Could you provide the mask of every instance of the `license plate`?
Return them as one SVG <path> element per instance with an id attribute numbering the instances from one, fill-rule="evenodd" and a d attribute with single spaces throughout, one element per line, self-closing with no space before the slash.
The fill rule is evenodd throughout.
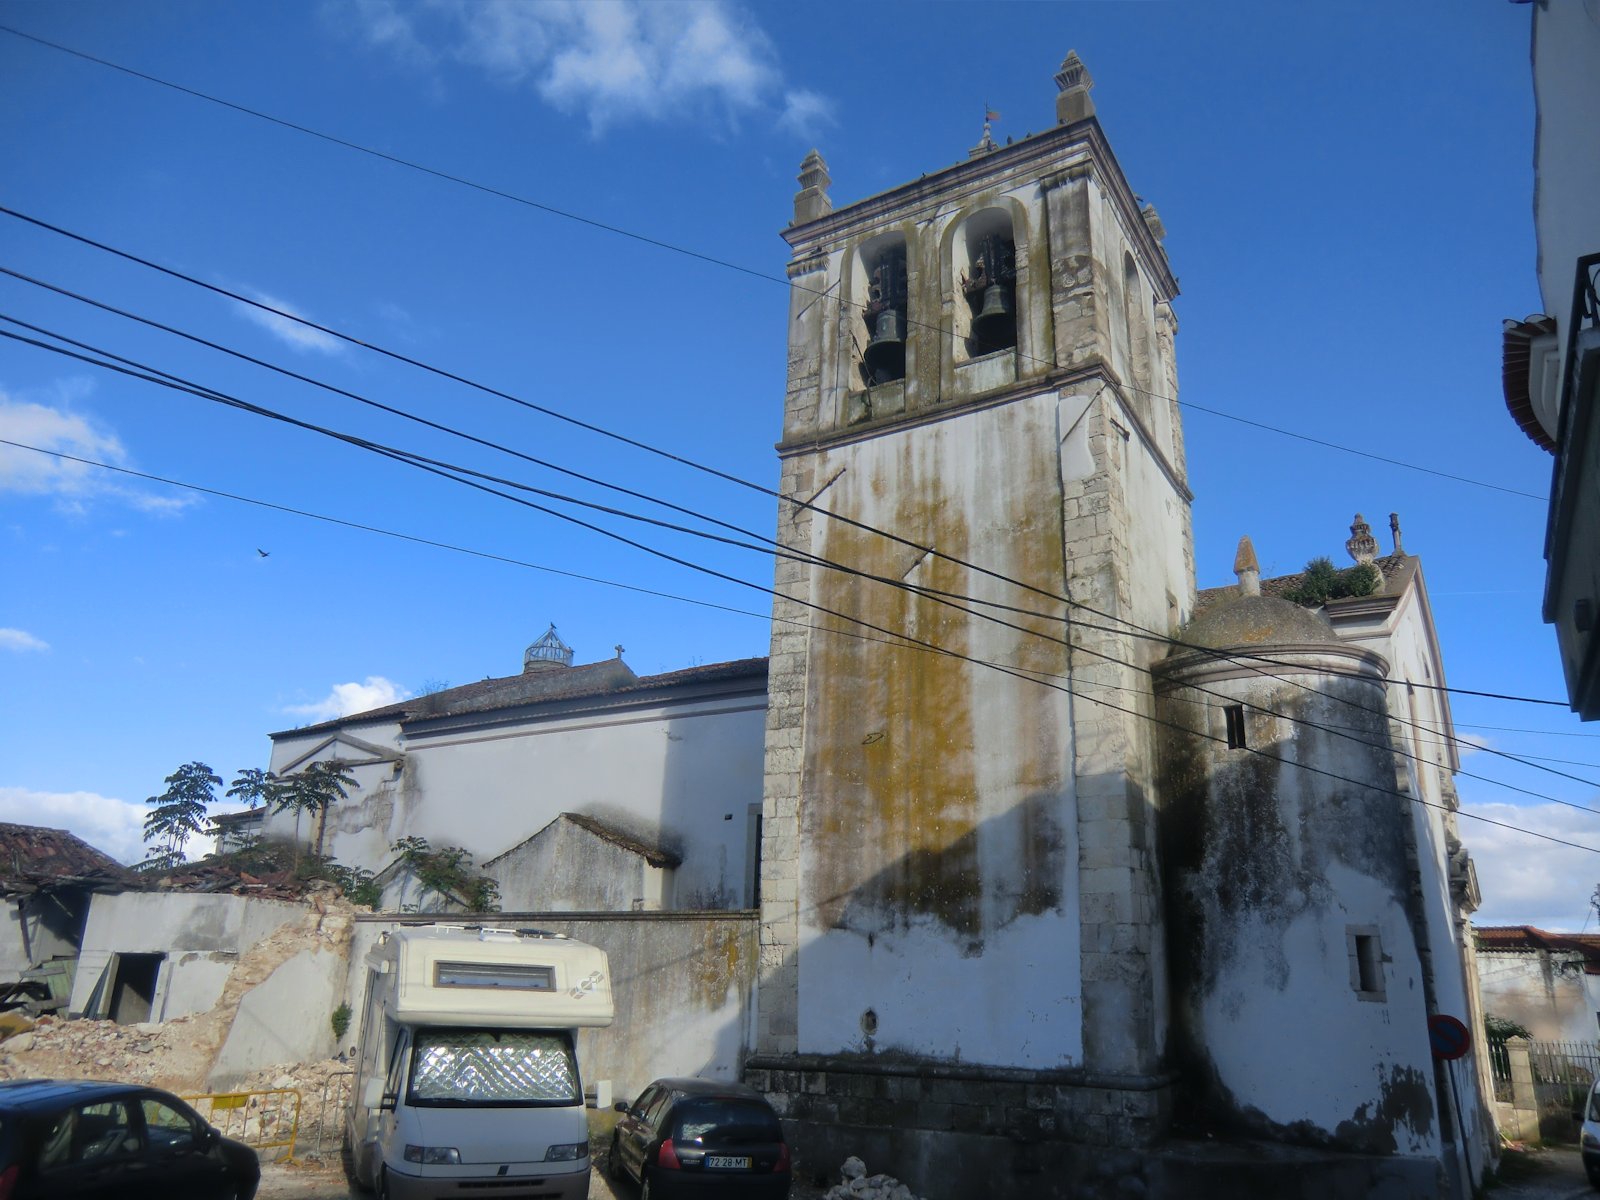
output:
<path id="1" fill-rule="evenodd" d="M 749 1169 L 753 1166 L 752 1158 L 747 1156 L 727 1156 L 707 1155 L 705 1161 L 707 1169 Z"/>

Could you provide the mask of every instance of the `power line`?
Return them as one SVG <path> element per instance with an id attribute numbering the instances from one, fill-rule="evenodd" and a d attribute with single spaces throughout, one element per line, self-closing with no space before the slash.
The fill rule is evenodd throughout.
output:
<path id="1" fill-rule="evenodd" d="M 380 160 L 619 237 L 768 282 L 824 300 L 865 311 L 865 305 L 798 284 L 792 280 L 600 220 L 486 184 L 255 109 L 2 24 L 0 31 L 139 79 Z M 1548 503 L 1547 497 L 1362 450 L 1178 399 L 1180 405 L 1281 435 L 1403 469 Z M 945 336 L 953 333 L 939 325 L 914 319 L 908 312 L 906 326 L 927 329 Z M 1059 362 L 1025 354 L 1017 347 L 994 347 L 1014 349 L 1019 357 L 1060 371 Z M 1176 399 L 1131 384 L 1124 388 L 1170 403 Z"/>
<path id="2" fill-rule="evenodd" d="M 418 455 L 413 452 L 402 451 L 324 427 L 301 421 L 270 409 L 266 409 L 193 382 L 124 357 L 116 355 L 101 349 L 18 319 L 0 314 L 0 318 L 9 322 L 92 352 L 108 356 L 143 371 L 151 371 L 167 380 L 171 380 L 181 390 L 208 399 L 212 399 L 260 416 L 282 421 L 312 432 L 316 432 L 383 455 L 418 466 L 426 465 L 425 469 L 430 468 L 439 468 L 454 475 L 468 475 L 491 482 L 525 491 L 565 503 L 574 504 L 610 515 L 647 523 L 676 532 L 705 538 L 742 549 L 755 551 L 765 554 L 769 552 L 768 546 L 753 546 L 745 543 L 666 522 L 662 522 L 633 513 L 586 501 L 570 496 L 480 472 L 456 464 L 452 464 Z M 1154 677 L 1154 673 L 1150 668 L 1126 661 L 1072 642 L 1068 639 L 1055 637 L 996 617 L 988 613 L 979 613 L 956 600 L 999 608 L 1005 611 L 1046 620 L 1053 622 L 1059 619 L 1055 614 L 1040 612 L 978 599 L 969 595 L 944 592 L 929 588 L 907 584 L 903 581 L 872 574 L 857 568 L 831 561 L 810 553 L 802 554 L 794 552 L 778 543 L 775 539 L 767 538 L 724 522 L 718 521 L 714 523 L 769 544 L 778 556 L 811 565 L 821 566 L 848 574 L 867 579 L 921 595 L 953 608 L 970 616 L 978 616 L 1027 635 L 1041 637 L 1061 645 L 1069 650 L 1076 648 L 1081 652 L 1089 653 L 1110 663 L 1132 669 Z M 552 468 L 602 486 L 615 488 L 637 498 L 643 498 L 681 512 L 691 512 L 679 506 L 625 488 L 620 488 L 590 476 L 545 463 L 495 442 L 491 442 L 443 425 L 415 416 L 395 407 L 364 397 L 352 392 L 326 384 L 311 377 L 279 367 L 256 358 L 233 351 L 228 348 L 143 317 L 138 316 L 91 299 L 8 269 L 0 267 L 0 271 L 22 280 L 26 281 L 125 317 L 198 342 L 212 348 L 244 359 L 254 364 L 272 369 L 295 379 L 312 384 L 391 413 L 413 419 L 431 428 L 465 437 L 479 444 L 492 448 L 499 449 L 505 452 Z M 1116 634 L 1120 636 L 1132 636 L 1157 641 L 1166 645 L 1180 646 L 1190 649 L 1200 650 L 1220 660 L 1239 662 L 1246 666 L 1245 659 L 1253 659 L 1278 665 L 1285 665 L 1279 661 L 1261 656 L 1239 655 L 1226 655 L 1206 647 L 1196 647 L 1169 637 L 1149 632 L 1130 634 L 1120 629 L 1112 629 L 1079 621 L 1079 627 L 1101 632 Z M 1428 727 L 1419 725 L 1389 712 L 1386 707 L 1382 710 L 1373 709 L 1363 704 L 1326 692 L 1296 680 L 1285 680 L 1305 691 L 1330 697 L 1369 713 L 1378 713 L 1382 716 L 1403 725 L 1416 727 L 1432 734 L 1438 732 Z M 1518 786 L 1467 771 L 1459 772 L 1469 777 L 1481 779 L 1492 784 L 1536 798 L 1562 804 L 1570 803 Z M 1491 752 L 1535 769 L 1566 778 L 1591 786 L 1600 786 L 1593 781 L 1582 779 L 1569 773 L 1527 761 L 1503 751 Z M 1379 749 L 1388 749 L 1392 747 L 1378 745 L 1339 731 L 1341 727 L 1326 725 L 1320 727 L 1336 733 L 1337 736 L 1346 736 L 1364 745 Z M 1087 607 L 1075 603 L 1068 597 L 1055 597 L 1060 601 L 1075 607 Z M 45 349 L 57 349 L 35 341 L 31 339 L 19 339 Z M 550 515 L 563 516 L 540 506 L 534 506 Z M 1595 811 L 1586 806 L 1571 804 L 1571 806 L 1587 811 Z M 1113 620 L 1119 620 L 1106 614 L 1099 614 Z M 586 523 L 578 522 L 588 528 L 595 528 Z M 1256 704 L 1249 707 L 1260 709 Z M 103 362 L 95 365 L 107 366 Z M 140 374 L 140 378 L 150 378 Z M 1132 625 L 1131 621 L 1122 623 Z M 124 372 L 132 375 L 136 372 Z M 1286 718 L 1294 721 L 1298 718 Z M 1097 613 L 1098 610 L 1088 609 Z M 1210 691 L 1202 688 L 1201 691 Z"/>
<path id="3" fill-rule="evenodd" d="M 126 475 L 340 526 L 491 560 L 654 596 L 764 619 L 761 614 L 581 574 L 352 521 L 134 470 L 0 438 L 0 443 Z M 1599 854 L 1600 849 L 1528 829 L 1461 809 L 1452 809 L 1419 796 L 1374 786 L 1307 764 L 1271 755 L 1252 747 L 1241 747 L 1247 752 L 1280 764 L 1294 766 L 1365 790 L 1406 800 L 1558 845 Z M 887 644 L 928 651 L 996 669 L 1137 718 L 1219 743 L 1226 742 L 1225 738 L 1196 731 L 1059 686 L 1015 671 L 897 633 L 889 633 L 896 641 Z M 861 637 L 846 631 L 825 626 L 805 625 L 809 629 L 838 636 Z M 864 624 L 856 618 L 830 613 L 852 623 Z M 775 590 L 747 584 L 775 596 L 781 596 Z"/>
<path id="4" fill-rule="evenodd" d="M 430 364 L 367 342 L 354 336 L 228 289 L 66 229 L 7 207 L 0 204 L 0 212 L 71 239 L 233 300 L 297 323 L 301 325 L 457 383 L 511 402 L 539 413 L 669 460 L 774 498 L 867 532 L 888 538 L 911 549 L 938 557 L 946 561 L 978 572 L 986 576 L 1035 593 L 1053 600 L 1082 607 L 1100 617 L 1126 624 L 1135 629 L 1143 629 L 1134 623 L 1072 600 L 1066 597 L 948 554 L 864 522 L 818 507 L 811 502 L 787 496 L 776 490 L 719 470 L 595 424 L 576 418 L 545 405 L 533 402 Z M 1412 686 L 1445 692 L 1456 691 L 1479 696 L 1562 707 L 1569 707 L 1565 702 L 1538 698 L 1512 696 L 1498 693 L 1472 691 L 1465 689 L 1453 689 L 1439 685 L 1413 682 Z M 80 299 L 84 298 L 14 272 L 7 271 L 12 275 Z M 1168 637 L 1153 630 L 1142 631 L 1162 638 Z M 168 326 L 158 326 L 173 332 Z M 1120 386 L 1108 382 L 1105 386 Z M 110 309 L 123 315 L 122 310 Z M 1173 642 L 1177 645 L 1186 645 L 1181 642 Z M 261 360 L 249 359 L 259 364 Z M 97 302 L 85 300 L 88 304 Z"/>
<path id="5" fill-rule="evenodd" d="M 728 539 L 555 493 L 391 447 L 297 419 L 179 377 L 116 355 L 109 356 L 129 365 L 119 366 L 12 333 L 0 331 L 2 336 L 164 386 L 339 440 L 519 504 L 591 531 L 666 561 L 775 596 L 784 595 L 775 590 L 704 566 L 547 506 L 499 491 L 475 480 L 482 479 L 623 518 L 640 521 L 682 533 L 765 552 L 762 548 L 736 543 Z M 1097 651 L 1067 639 L 1057 638 L 956 604 L 943 594 L 932 594 L 923 589 L 845 565 L 818 558 L 814 564 L 872 581 L 888 584 L 950 606 L 969 616 L 979 616 L 1020 632 L 1058 643 L 1067 649 L 1091 654 L 1108 662 L 1153 676 L 1152 670 Z M 789 595 L 787 598 L 814 610 L 917 645 L 925 645 L 938 652 L 1048 686 L 1055 687 L 1036 673 L 1007 667 L 947 649 L 871 623 L 854 616 Z M 1596 811 L 1585 806 L 1463 770 L 1459 773 L 1541 800 L 1590 812 Z M 1251 704 L 1251 708 L 1297 724 L 1320 728 L 1378 750 L 1394 752 L 1392 743 L 1382 745 L 1341 733 L 1334 728 Z M 0 313 L 0 318 L 99 354 L 107 352 Z M 1082 695 L 1069 687 L 1063 690 L 1092 702 L 1162 724 L 1169 724 L 1097 698 Z M 1386 711 L 1356 705 L 1361 709 L 1383 719 L 1398 720 Z M 1196 690 L 1210 694 L 1209 689 L 1191 685 Z M 1235 698 L 1213 693 L 1230 701 Z M 1120 635 L 1122 630 L 1105 630 Z M 1435 806 L 1447 811 L 1454 811 L 1445 806 Z M 1050 614 L 1034 614 L 1045 618 Z M 154 375 L 141 372 L 154 371 Z"/>

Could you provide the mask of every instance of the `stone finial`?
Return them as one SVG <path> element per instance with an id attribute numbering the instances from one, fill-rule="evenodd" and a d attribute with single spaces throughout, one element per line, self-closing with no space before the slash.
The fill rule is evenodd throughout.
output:
<path id="1" fill-rule="evenodd" d="M 1251 539 L 1247 536 L 1242 536 L 1239 542 L 1233 569 L 1238 579 L 1238 585 L 1242 595 L 1260 595 L 1260 572 L 1258 560 Z"/>
<path id="2" fill-rule="evenodd" d="M 1061 68 L 1054 77 L 1060 91 L 1056 104 L 1058 123 L 1067 125 L 1093 116 L 1096 108 L 1088 93 L 1094 85 L 1093 80 L 1084 64 L 1073 49 L 1063 61 Z"/>
<path id="3" fill-rule="evenodd" d="M 1351 528 L 1351 536 L 1346 543 L 1346 550 L 1357 564 L 1369 564 L 1377 556 L 1378 546 L 1376 539 L 1372 535 L 1370 525 L 1365 522 L 1361 514 L 1357 513 Z"/>
<path id="4" fill-rule="evenodd" d="M 1140 209 L 1140 213 L 1147 228 L 1158 243 L 1163 242 L 1166 234 L 1164 225 L 1154 205 L 1146 202 Z"/>
<path id="5" fill-rule="evenodd" d="M 1393 553 L 1398 556 L 1404 553 L 1402 542 L 1401 530 L 1399 517 L 1397 513 L 1392 513 L 1388 516 L 1393 545 Z"/>
<path id="6" fill-rule="evenodd" d="M 999 146 L 993 139 L 991 135 L 991 122 L 986 119 L 983 125 L 982 135 L 978 143 L 969 149 L 968 154 L 969 158 L 976 158 L 998 150 Z"/>
<path id="7" fill-rule="evenodd" d="M 831 180 L 825 161 L 816 149 L 812 149 L 803 160 L 797 179 L 802 188 L 794 197 L 794 224 L 800 224 L 823 217 L 832 211 L 832 203 L 826 192 Z"/>

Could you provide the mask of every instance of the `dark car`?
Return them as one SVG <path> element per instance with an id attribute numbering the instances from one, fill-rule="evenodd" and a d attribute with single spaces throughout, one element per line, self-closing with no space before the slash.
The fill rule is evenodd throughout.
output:
<path id="1" fill-rule="evenodd" d="M 226 1139 L 177 1097 L 157 1089 L 128 1084 L 95 1081 L 19 1080 L 0 1082 L 0 1200 L 252 1200 L 261 1177 L 257 1156 L 249 1146 Z"/>
<path id="2" fill-rule="evenodd" d="M 748 1197 L 763 1200 L 783 1200 L 789 1193 L 791 1178 L 790 1154 L 777 1115 L 762 1094 L 741 1084 L 691 1078 L 666 1078 L 651 1083 L 633 1104 L 617 1103 L 616 1108 L 621 1115 L 614 1134 L 608 1164 L 613 1177 L 631 1178 L 640 1184 L 641 1200 L 670 1200 L 674 1197 Z"/>

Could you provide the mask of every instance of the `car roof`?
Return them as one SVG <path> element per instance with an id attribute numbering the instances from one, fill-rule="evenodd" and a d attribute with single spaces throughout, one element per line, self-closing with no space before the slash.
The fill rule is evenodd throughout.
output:
<path id="1" fill-rule="evenodd" d="M 656 1080 L 652 1086 L 660 1086 L 689 1097 L 722 1097 L 759 1100 L 765 1104 L 766 1098 L 762 1093 L 753 1088 L 738 1082 L 722 1080 L 710 1080 L 697 1077 L 669 1077 Z"/>
<path id="2" fill-rule="evenodd" d="M 111 1081 L 39 1079 L 0 1081 L 0 1111 L 27 1111 L 52 1109 L 64 1103 L 91 1102 L 130 1095 L 159 1095 L 165 1097 L 167 1093 L 142 1085 Z"/>

